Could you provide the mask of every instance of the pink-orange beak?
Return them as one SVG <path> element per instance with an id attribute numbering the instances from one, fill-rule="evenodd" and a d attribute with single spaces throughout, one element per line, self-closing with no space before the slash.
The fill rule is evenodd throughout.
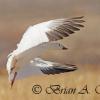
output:
<path id="1" fill-rule="evenodd" d="M 11 89 L 13 85 L 17 74 L 17 72 L 15 72 L 14 75 L 13 79 L 10 81 L 10 83 Z"/>

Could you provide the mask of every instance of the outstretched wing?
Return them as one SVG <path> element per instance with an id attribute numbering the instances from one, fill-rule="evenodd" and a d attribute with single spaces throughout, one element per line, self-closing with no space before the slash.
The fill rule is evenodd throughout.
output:
<path id="1" fill-rule="evenodd" d="M 48 61 L 46 61 L 40 58 L 35 58 L 32 62 L 31 60 L 31 64 L 36 66 L 40 68 L 40 70 L 45 74 L 49 74 L 47 75 L 52 74 L 57 74 L 67 72 L 73 71 L 77 69 L 78 68 L 74 65 L 68 64 L 66 65 L 54 62 Z"/>
<path id="2" fill-rule="evenodd" d="M 62 19 L 58 19 L 52 20 L 38 24 L 34 25 L 35 26 L 30 26 L 24 34 L 19 44 L 18 43 L 18 47 L 17 50 L 21 52 L 22 52 L 29 49 L 30 48 L 31 48 L 43 43 L 44 42 L 54 41 L 62 39 L 65 37 L 69 36 L 69 35 L 74 33 L 76 31 L 80 30 L 80 27 L 84 27 L 81 23 L 85 22 L 84 21 L 83 19 L 82 21 L 83 16 L 81 17 L 77 17 L 68 19 L 64 18 Z"/>
<path id="3" fill-rule="evenodd" d="M 21 66 L 21 68 L 17 69 L 16 69 L 11 73 L 9 74 L 9 78 L 12 83 L 13 86 L 13 84 L 16 79 L 20 79 L 34 75 L 38 75 L 47 74 L 47 75 L 51 74 L 55 75 L 53 74 L 58 74 L 67 72 L 71 72 L 77 70 L 77 67 L 75 65 L 69 64 L 64 64 L 66 65 L 58 63 L 45 60 L 44 60 L 40 58 L 36 58 L 32 60 L 31 60 L 29 64 L 28 62 L 25 66 Z"/>
<path id="4" fill-rule="evenodd" d="M 69 36 L 69 35 L 74 33 L 75 31 L 79 31 L 80 29 L 80 27 L 84 27 L 81 23 L 85 22 L 84 21 L 83 19 L 82 21 L 83 16 L 81 17 L 77 17 L 68 19 L 64 18 L 66 19 L 60 19 L 52 20 L 48 22 L 45 23 L 45 26 L 48 27 L 48 31 L 45 32 L 47 35 L 50 41 L 54 41 L 62 39 L 65 37 Z"/>
<path id="5" fill-rule="evenodd" d="M 47 75 L 52 74 L 58 74 L 66 72 L 70 72 L 76 70 L 78 68 L 74 66 L 63 66 L 65 67 L 61 66 L 49 66 L 44 68 L 42 67 L 39 69 L 45 74 L 49 74 Z"/>
<path id="6" fill-rule="evenodd" d="M 49 74 L 47 75 L 52 74 L 58 74 L 66 72 L 70 72 L 76 70 L 78 68 L 74 65 L 72 65 L 68 64 L 70 65 L 66 65 L 56 64 L 58 65 L 54 64 L 51 66 L 47 65 L 45 66 L 41 66 L 40 69 L 44 74 Z"/>

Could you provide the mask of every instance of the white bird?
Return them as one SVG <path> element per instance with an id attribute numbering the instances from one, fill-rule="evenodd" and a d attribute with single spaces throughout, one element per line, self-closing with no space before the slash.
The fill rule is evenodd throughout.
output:
<path id="1" fill-rule="evenodd" d="M 22 77 L 21 76 L 21 74 L 17 74 L 21 71 L 19 70 L 26 68 L 22 66 L 26 66 L 28 70 L 29 64 L 28 67 L 27 64 L 31 63 L 31 66 L 35 68 L 35 67 L 40 69 L 41 72 L 45 74 L 57 74 L 65 72 L 72 71 L 78 69 L 74 66 L 69 64 L 70 65 L 65 65 L 54 62 L 46 61 L 40 58 L 41 54 L 46 50 L 51 49 L 55 50 L 55 49 L 60 50 L 64 50 L 68 49 L 61 44 L 59 43 L 54 42 L 68 36 L 76 31 L 81 30 L 78 28 L 83 27 L 84 27 L 81 23 L 85 22 L 82 20 L 83 16 L 81 17 L 76 17 L 68 19 L 66 18 L 52 20 L 38 24 L 31 26 L 30 26 L 24 34 L 20 42 L 17 46 L 17 49 L 13 51 L 13 52 L 8 55 L 7 68 L 8 73 L 9 77 L 9 80 L 11 84 L 11 87 L 13 84 L 15 79 L 17 79 L 16 76 Z"/>

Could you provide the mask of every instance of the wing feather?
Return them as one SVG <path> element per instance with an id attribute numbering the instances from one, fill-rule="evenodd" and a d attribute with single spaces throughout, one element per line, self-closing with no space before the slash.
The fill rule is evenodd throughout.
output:
<path id="1" fill-rule="evenodd" d="M 81 24 L 82 22 L 83 24 L 84 20 L 82 20 L 83 16 L 79 17 L 76 17 L 68 19 L 67 18 L 59 19 L 52 20 L 38 24 L 34 25 L 35 26 L 30 26 L 24 34 L 18 46 L 17 50 L 18 52 L 22 52 L 36 46 L 45 42 L 54 41 L 56 41 L 64 38 L 65 37 L 69 36 L 69 35 L 74 33 L 75 31 L 79 31 L 81 27 L 85 27 Z"/>
<path id="2" fill-rule="evenodd" d="M 70 66 L 64 65 L 57 66 L 53 65 L 53 66 L 44 67 L 40 67 L 40 70 L 45 74 L 49 74 L 47 75 L 52 74 L 58 74 L 66 72 L 70 72 L 76 70 L 77 68 L 77 67 L 69 65 Z M 64 66 L 64 67 L 63 68 L 63 66 Z"/>
<path id="3" fill-rule="evenodd" d="M 69 64 L 65 65 L 59 63 L 48 61 L 46 61 L 40 58 L 35 58 L 33 62 L 30 63 L 33 65 L 35 64 L 35 66 L 39 67 L 41 71 L 45 74 L 49 74 L 47 75 L 52 74 L 57 74 L 61 73 L 68 72 L 72 71 L 77 70 L 77 67 L 74 65 Z"/>
<path id="4" fill-rule="evenodd" d="M 49 21 L 49 23 L 44 23 L 49 25 L 47 25 L 50 30 L 49 29 L 47 35 L 50 41 L 53 41 L 63 39 L 65 37 L 69 36 L 69 35 L 74 33 L 75 31 L 79 31 L 81 27 L 84 27 L 84 25 L 80 24 L 86 21 L 82 20 L 83 16 L 81 17 L 77 17 L 69 19 L 64 18 L 66 19 L 58 19 Z M 50 34 L 54 34 L 57 36 L 55 37 L 58 37 L 59 34 L 59 38 L 57 38 L 53 37 L 53 35 L 51 37 Z"/>

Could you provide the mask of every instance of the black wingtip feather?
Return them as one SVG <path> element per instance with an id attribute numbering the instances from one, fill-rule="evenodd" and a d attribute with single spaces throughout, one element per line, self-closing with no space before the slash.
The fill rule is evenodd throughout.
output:
<path id="1" fill-rule="evenodd" d="M 84 16 L 81 16 L 72 18 L 70 19 L 80 19 L 84 18 Z"/>
<path id="2" fill-rule="evenodd" d="M 81 24 L 84 22 L 85 22 L 82 18 L 85 16 L 81 16 L 79 17 L 75 17 L 68 19 L 67 18 L 63 19 L 59 19 L 51 23 L 53 24 L 52 27 L 48 27 L 50 28 L 52 32 L 48 32 L 48 34 L 47 35 L 50 41 L 55 41 L 65 38 L 63 37 L 67 37 L 71 34 L 75 33 L 75 31 L 79 31 L 81 27 L 82 28 L 85 26 Z M 53 34 L 51 33 L 55 34 L 55 36 L 49 34 Z"/>
<path id="3" fill-rule="evenodd" d="M 49 75 L 50 74 L 54 74 L 52 75 L 57 74 L 68 72 L 71 72 L 77 70 L 77 67 L 74 66 L 73 68 L 72 66 L 74 65 L 71 65 L 71 67 L 54 67 L 46 68 L 40 68 L 41 71 L 45 74 Z"/>

